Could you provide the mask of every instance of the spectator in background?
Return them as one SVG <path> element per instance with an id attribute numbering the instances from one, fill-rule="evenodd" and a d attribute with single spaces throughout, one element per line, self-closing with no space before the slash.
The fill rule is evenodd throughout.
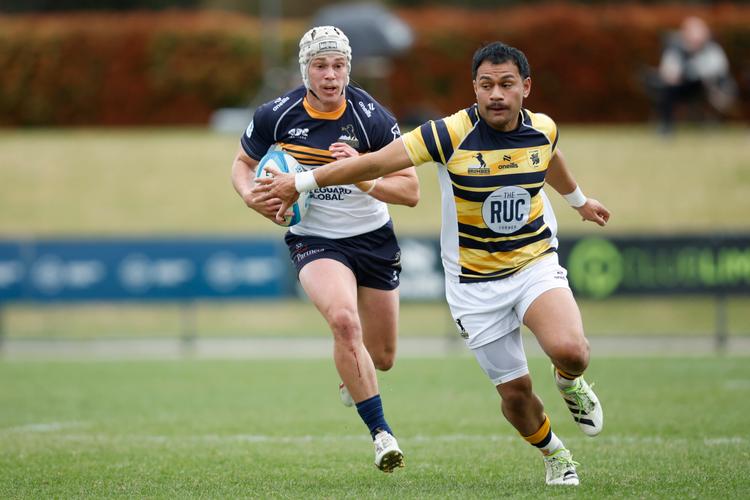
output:
<path id="1" fill-rule="evenodd" d="M 649 74 L 647 78 L 647 86 L 654 101 L 659 120 L 660 132 L 667 134 L 673 132 L 675 108 L 678 104 L 691 102 L 708 103 L 712 109 L 721 114 L 726 114 L 734 103 L 737 93 L 737 87 L 730 74 L 727 56 L 719 44 L 712 40 L 709 28 L 703 20 L 697 17 L 691 16 L 683 20 L 680 31 L 668 35 L 658 70 Z"/>

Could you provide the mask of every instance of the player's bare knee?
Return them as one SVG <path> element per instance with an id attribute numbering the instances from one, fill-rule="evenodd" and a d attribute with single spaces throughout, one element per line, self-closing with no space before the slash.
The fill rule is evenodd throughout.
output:
<path id="1" fill-rule="evenodd" d="M 590 348 L 587 340 L 582 335 L 578 338 L 572 338 L 568 341 L 562 342 L 556 346 L 553 356 L 554 365 L 572 374 L 579 374 L 584 372 L 589 365 Z"/>
<path id="2" fill-rule="evenodd" d="M 502 403 L 504 407 L 512 409 L 525 408 L 533 397 L 531 381 L 530 377 L 522 377 L 499 385 L 498 384 L 497 389 L 502 399 Z"/>
<path id="3" fill-rule="evenodd" d="M 381 371 L 387 371 L 394 367 L 395 361 L 395 352 L 385 352 L 381 353 L 371 354 L 375 368 Z"/>
<path id="4" fill-rule="evenodd" d="M 339 309 L 327 315 L 328 321 L 335 340 L 349 343 L 361 341 L 361 330 L 357 314 L 353 311 L 345 309 Z"/>

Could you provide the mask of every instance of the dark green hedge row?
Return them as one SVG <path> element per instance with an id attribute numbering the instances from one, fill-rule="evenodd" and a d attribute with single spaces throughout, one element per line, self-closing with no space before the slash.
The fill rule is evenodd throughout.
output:
<path id="1" fill-rule="evenodd" d="M 261 88 L 262 77 L 260 25 L 256 18 L 223 12 L 194 13 L 168 12 L 125 14 L 76 14 L 33 16 L 0 16 L 0 125 L 163 124 L 204 124 L 217 107 L 246 105 Z M 738 81 L 745 88 L 750 70 L 750 6 L 727 5 L 708 8 L 623 6 L 591 7 L 548 5 L 477 11 L 437 8 L 399 10 L 414 30 L 417 38 L 413 50 L 394 61 L 394 72 L 370 91 L 385 102 L 401 118 L 449 113 L 472 102 L 470 63 L 472 52 L 483 43 L 499 39 L 523 49 L 532 65 L 533 90 L 527 106 L 547 112 L 559 121 L 592 122 L 641 121 L 649 117 L 649 104 L 637 77 L 639 71 L 658 62 L 662 34 L 690 13 L 698 13 L 709 21 L 728 53 Z M 291 58 L 305 22 L 285 21 L 279 28 L 287 56 Z M 739 118 L 750 116 L 747 98 L 735 115 Z"/>

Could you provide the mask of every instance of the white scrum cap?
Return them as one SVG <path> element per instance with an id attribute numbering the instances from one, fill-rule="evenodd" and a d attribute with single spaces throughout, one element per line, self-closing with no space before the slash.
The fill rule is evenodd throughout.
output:
<path id="1" fill-rule="evenodd" d="M 349 75 L 351 71 L 351 49 L 348 38 L 341 30 L 333 26 L 319 26 L 311 29 L 304 34 L 301 39 L 299 45 L 299 59 L 300 69 L 303 81 L 306 88 L 310 88 L 308 72 L 309 66 L 312 60 L 319 55 L 327 53 L 334 53 L 343 55 L 346 59 L 347 63 L 347 76 L 345 85 L 349 84 Z"/>

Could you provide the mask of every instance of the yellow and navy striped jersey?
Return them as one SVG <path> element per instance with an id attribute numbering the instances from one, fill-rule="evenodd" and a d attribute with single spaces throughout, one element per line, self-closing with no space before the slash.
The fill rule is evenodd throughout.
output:
<path id="1" fill-rule="evenodd" d="M 441 239 L 443 264 L 448 277 L 466 283 L 502 279 L 511 275 L 542 256 L 556 250 L 556 220 L 542 189 L 548 165 L 556 149 L 557 129 L 552 119 L 545 115 L 521 109 L 518 129 L 511 132 L 500 132 L 490 127 L 480 116 L 475 105 L 443 119 L 428 122 L 402 137 L 404 144 L 414 166 L 434 161 L 438 165 L 442 196 L 442 222 Z"/>

